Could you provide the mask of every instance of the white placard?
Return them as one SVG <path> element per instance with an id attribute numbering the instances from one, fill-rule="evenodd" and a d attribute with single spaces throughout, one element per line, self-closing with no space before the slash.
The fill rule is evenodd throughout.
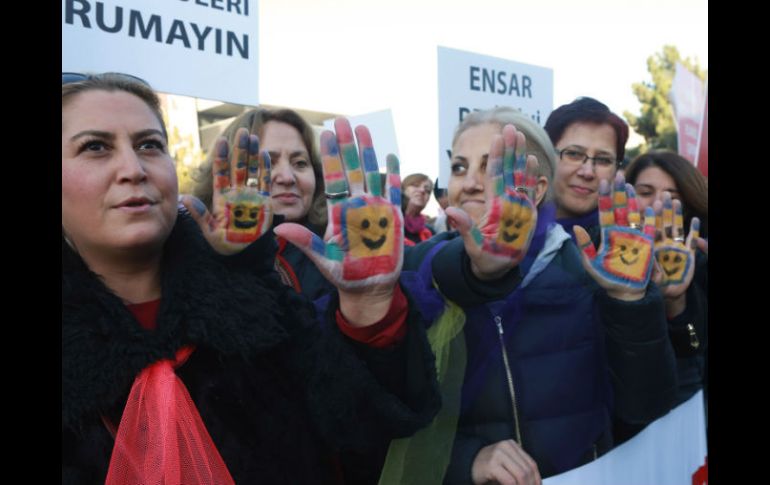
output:
<path id="1" fill-rule="evenodd" d="M 390 109 L 353 116 L 346 116 L 354 130 L 357 125 L 365 125 L 369 130 L 372 137 L 372 141 L 377 159 L 380 172 L 385 172 L 387 155 L 391 153 L 400 158 L 398 148 L 393 117 Z M 334 118 L 324 120 L 324 127 L 329 130 L 334 131 Z M 402 176 L 405 174 L 402 170 Z"/>
<path id="2" fill-rule="evenodd" d="M 258 0 L 62 0 L 62 70 L 66 72 L 123 72 L 142 78 L 158 91 L 254 106 L 258 105 Z"/>
<path id="3" fill-rule="evenodd" d="M 453 131 L 466 114 L 474 110 L 488 109 L 498 106 L 509 106 L 520 110 L 531 117 L 540 125 L 544 124 L 553 107 L 553 73 L 552 69 L 537 66 L 439 46 L 438 50 L 439 180 L 439 185 L 445 188 L 449 177 L 449 156 Z"/>

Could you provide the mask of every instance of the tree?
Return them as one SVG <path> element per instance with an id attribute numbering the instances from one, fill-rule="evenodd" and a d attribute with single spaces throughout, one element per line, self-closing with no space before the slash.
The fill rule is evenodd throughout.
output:
<path id="1" fill-rule="evenodd" d="M 701 79 L 705 80 L 707 72 L 698 65 L 697 60 L 683 59 L 675 46 L 665 45 L 662 51 L 651 56 L 647 60 L 647 67 L 653 81 L 632 84 L 633 92 L 641 104 L 641 112 L 638 116 L 627 111 L 623 113 L 630 126 L 645 139 L 644 143 L 635 149 L 641 152 L 655 148 L 666 148 L 676 151 L 677 147 L 676 125 L 669 99 L 676 63 L 679 62 Z"/>

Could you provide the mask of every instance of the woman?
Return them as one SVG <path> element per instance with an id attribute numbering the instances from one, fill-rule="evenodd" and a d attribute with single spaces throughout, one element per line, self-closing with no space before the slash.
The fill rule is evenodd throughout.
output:
<path id="1" fill-rule="evenodd" d="M 601 271 L 607 261 L 616 267 L 609 245 L 609 234 L 629 234 L 650 254 L 652 246 L 652 217 L 647 217 L 646 234 L 627 229 L 628 223 L 607 224 L 603 231 L 608 238 L 598 252 L 586 245 L 583 256 L 562 227 L 555 223 L 555 208 L 544 202 L 555 170 L 556 154 L 545 132 L 529 118 L 508 107 L 469 114 L 457 128 L 453 139 L 447 215 L 460 231 L 441 234 L 407 254 L 406 271 L 416 268 L 426 289 L 434 279 L 449 308 L 429 329 L 437 361 L 450 363 L 438 370 L 442 381 L 442 410 L 432 426 L 392 447 L 382 475 L 392 482 L 424 472 L 420 467 L 423 436 L 438 433 L 453 446 L 431 456 L 439 470 L 446 470 L 437 483 L 540 483 L 540 477 L 555 475 L 592 460 L 612 447 L 611 416 L 630 421 L 648 423 L 669 410 L 675 385 L 673 354 L 666 337 L 661 298 L 654 285 L 647 286 L 652 265 L 648 258 L 618 279 Z M 454 338 L 435 339 L 446 326 L 463 329 Z M 444 256 L 459 244 L 466 249 L 461 258 Z M 611 189 L 602 184 L 602 203 L 611 198 Z M 457 304 L 465 317 L 451 316 L 453 304 Z"/>
<path id="2" fill-rule="evenodd" d="M 669 326 L 669 334 L 677 356 L 680 386 L 678 401 L 683 402 L 703 387 L 707 398 L 707 362 L 708 290 L 708 258 L 705 252 L 698 250 L 695 256 L 694 274 L 689 282 L 682 284 L 668 284 L 663 286 L 663 292 Z M 674 152 L 663 150 L 654 150 L 634 158 L 626 172 L 628 181 L 634 185 L 641 208 L 665 204 L 675 212 L 681 207 L 683 228 L 690 228 L 694 218 L 699 219 L 699 234 L 704 238 L 708 236 L 708 186 L 706 180 L 692 163 Z M 666 256 L 664 251 L 658 259 L 663 271 L 674 269 L 670 264 L 661 258 Z"/>
<path id="3" fill-rule="evenodd" d="M 268 159 L 259 153 L 256 136 L 234 150 L 236 160 L 248 160 L 248 164 L 227 164 L 227 141 L 219 141 L 214 205 L 227 207 L 227 227 L 197 207 L 177 208 L 177 181 L 157 96 L 146 84 L 128 75 L 62 75 L 62 483 L 333 483 L 335 474 L 328 460 L 328 451 L 365 448 L 371 440 L 411 433 L 434 414 L 438 402 L 431 392 L 432 363 L 420 332 L 398 286 L 379 284 L 380 305 L 356 306 L 358 296 L 340 288 L 329 313 L 318 317 L 325 323 L 318 326 L 310 304 L 280 283 L 273 271 L 274 239 L 260 236 L 270 227 Z M 402 383 L 405 372 L 404 353 L 420 356 L 408 373 L 428 387 L 417 394 Z M 386 354 L 371 342 L 371 334 L 382 328 L 400 335 L 386 340 Z M 213 252 L 206 240 L 217 240 L 234 255 L 226 257 Z"/>
<path id="4" fill-rule="evenodd" d="M 405 222 L 405 232 L 406 244 L 411 246 L 431 238 L 435 232 L 427 223 L 428 218 L 422 212 L 428 204 L 433 187 L 431 181 L 428 176 L 420 173 L 414 173 L 404 178 L 402 182 L 402 189 L 403 195 L 402 206 Z"/>
<path id="5" fill-rule="evenodd" d="M 271 201 L 274 213 L 283 217 L 285 221 L 301 224 L 322 237 L 327 223 L 327 212 L 321 163 L 315 144 L 315 137 L 312 127 L 297 113 L 291 109 L 269 110 L 262 108 L 254 108 L 243 113 L 230 123 L 222 134 L 232 146 L 238 143 L 236 136 L 239 129 L 244 128 L 259 137 L 262 148 L 270 154 L 272 165 Z M 277 240 L 279 246 L 275 266 L 285 283 L 314 300 L 331 292 L 333 288 L 312 263 L 295 247 L 279 236 Z M 196 186 L 193 194 L 211 209 L 212 195 L 212 175 L 211 168 L 216 154 L 213 146 L 205 162 L 201 165 Z"/>

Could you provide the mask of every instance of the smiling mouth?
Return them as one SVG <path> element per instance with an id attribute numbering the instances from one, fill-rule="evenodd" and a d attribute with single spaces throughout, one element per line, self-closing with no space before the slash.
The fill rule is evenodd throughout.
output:
<path id="1" fill-rule="evenodd" d="M 508 234 L 506 232 L 502 232 L 502 238 L 505 242 L 510 243 L 518 239 L 519 235 L 518 233 Z"/>
<path id="2" fill-rule="evenodd" d="M 637 257 L 630 261 L 625 259 L 621 254 L 620 259 L 624 264 L 629 265 L 635 264 L 639 259 L 639 257 Z"/>
<path id="3" fill-rule="evenodd" d="M 249 229 L 254 227 L 257 225 L 257 221 L 242 221 L 234 220 L 233 223 L 236 228 L 241 229 Z"/>
<path id="4" fill-rule="evenodd" d="M 663 268 L 667 276 L 672 276 L 678 272 L 679 270 L 679 268 L 677 267 L 672 270 L 669 270 L 665 268 Z"/>
<path id="5" fill-rule="evenodd" d="M 362 238 L 362 240 L 368 249 L 369 248 L 370 250 L 374 250 L 378 249 L 383 246 L 384 243 L 386 239 L 386 235 L 382 235 L 379 239 L 375 240 L 373 240 L 366 238 Z"/>

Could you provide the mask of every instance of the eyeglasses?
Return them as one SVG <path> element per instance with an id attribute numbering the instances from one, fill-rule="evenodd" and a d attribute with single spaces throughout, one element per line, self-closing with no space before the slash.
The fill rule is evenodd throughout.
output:
<path id="1" fill-rule="evenodd" d="M 129 74 L 115 72 L 111 72 L 95 74 L 86 74 L 70 72 L 62 72 L 62 85 L 89 80 L 96 77 L 107 76 L 121 77 L 127 80 L 140 83 L 148 87 L 150 87 L 149 83 L 143 79 Z"/>
<path id="2" fill-rule="evenodd" d="M 617 162 L 616 160 L 607 156 L 598 156 L 590 157 L 584 152 L 571 148 L 567 148 L 558 151 L 561 161 L 573 164 L 584 164 L 587 160 L 591 160 L 594 167 L 602 169 L 608 169 L 614 166 Z"/>

